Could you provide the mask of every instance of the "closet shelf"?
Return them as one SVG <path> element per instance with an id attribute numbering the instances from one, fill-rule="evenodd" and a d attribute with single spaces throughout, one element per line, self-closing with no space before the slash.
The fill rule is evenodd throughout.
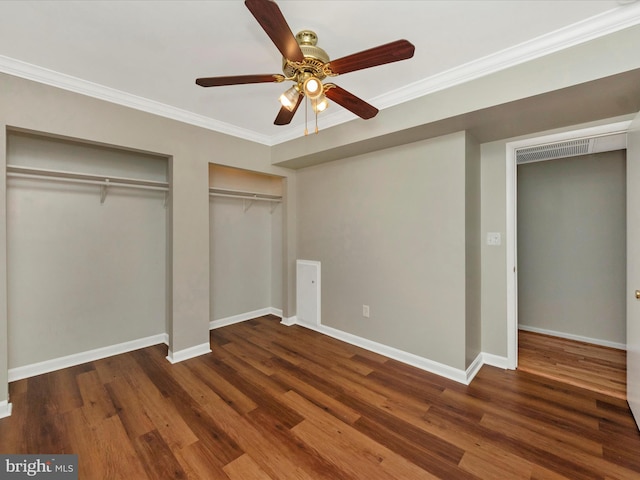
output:
<path id="1" fill-rule="evenodd" d="M 89 174 L 36 168 L 13 165 L 6 165 L 7 177 L 36 179 L 72 183 L 92 185 L 97 185 L 101 187 L 100 200 L 101 205 L 105 201 L 108 187 L 119 187 L 161 191 L 165 192 L 164 206 L 166 206 L 169 193 L 169 184 L 166 182 L 162 182 L 129 178 Z"/>
<path id="2" fill-rule="evenodd" d="M 80 183 L 107 186 L 127 187 L 165 191 L 169 191 L 169 186 L 167 182 L 162 182 L 129 178 L 71 172 L 35 168 L 12 165 L 7 165 L 7 177 L 30 178 L 34 178 L 75 183 Z"/>
<path id="3" fill-rule="evenodd" d="M 249 200 L 254 200 L 272 202 L 282 202 L 282 197 L 277 195 L 245 191 L 233 190 L 228 189 L 210 188 L 209 191 L 209 195 L 219 197 L 235 198 Z"/>
<path id="4" fill-rule="evenodd" d="M 215 197 L 221 197 L 243 199 L 244 211 L 246 213 L 252 205 L 254 201 L 263 201 L 272 203 L 271 209 L 271 213 L 273 213 L 278 204 L 282 202 L 282 196 L 276 195 L 245 191 L 233 190 L 229 189 L 209 188 L 209 195 Z"/>

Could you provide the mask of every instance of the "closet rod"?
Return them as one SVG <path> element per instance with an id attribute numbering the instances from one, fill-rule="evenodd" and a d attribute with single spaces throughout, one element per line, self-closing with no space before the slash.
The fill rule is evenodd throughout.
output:
<path id="1" fill-rule="evenodd" d="M 231 198 L 260 201 L 275 202 L 279 203 L 282 202 L 282 198 L 268 198 L 256 196 L 246 195 L 227 194 L 211 192 L 208 195 L 213 196 Z"/>
<path id="2" fill-rule="evenodd" d="M 108 187 L 121 187 L 169 192 L 169 187 L 160 187 L 140 184 L 124 183 L 112 182 L 107 179 L 101 180 L 90 180 L 69 178 L 41 175 L 7 172 L 8 177 L 22 178 L 39 179 L 56 181 L 68 183 L 73 183 L 91 185 L 96 185 Z"/>
<path id="3" fill-rule="evenodd" d="M 119 187 L 143 189 L 169 192 L 169 188 L 168 183 L 142 180 L 120 177 L 114 177 L 50 170 L 31 168 L 11 165 L 7 165 L 7 177 L 39 179 L 82 184 Z"/>

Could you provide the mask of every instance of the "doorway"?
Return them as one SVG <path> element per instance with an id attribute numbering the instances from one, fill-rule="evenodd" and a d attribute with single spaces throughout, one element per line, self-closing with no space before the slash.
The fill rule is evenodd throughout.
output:
<path id="1" fill-rule="evenodd" d="M 570 132 L 508 143 L 506 151 L 507 161 L 506 167 L 507 175 L 507 226 L 506 231 L 508 240 L 507 245 L 507 329 L 508 336 L 507 343 L 507 360 L 508 368 L 516 369 L 518 365 L 518 329 L 519 325 L 518 304 L 518 283 L 519 268 L 518 260 L 517 185 L 518 181 L 517 162 L 518 152 L 527 151 L 531 152 L 537 150 L 549 152 L 556 147 L 565 147 L 576 140 L 588 140 L 598 138 L 609 138 L 621 134 L 626 135 L 630 122 L 619 122 L 617 123 Z M 598 152 L 588 151 L 577 154 L 592 153 Z M 583 335 L 584 339 L 589 335 Z M 620 149 L 617 147 L 610 150 Z M 574 155 L 564 155 L 569 157 Z"/>

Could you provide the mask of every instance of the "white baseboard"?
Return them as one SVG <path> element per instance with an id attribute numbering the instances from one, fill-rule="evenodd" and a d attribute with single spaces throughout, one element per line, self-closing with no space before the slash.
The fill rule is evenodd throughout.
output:
<path id="1" fill-rule="evenodd" d="M 2 401 L 0 401 L 0 419 L 3 418 L 8 417 L 11 415 L 12 411 L 12 404 L 6 400 Z"/>
<path id="2" fill-rule="evenodd" d="M 324 325 L 308 324 L 301 322 L 297 322 L 297 324 L 304 327 L 332 337 L 345 342 L 388 357 L 401 362 L 444 377 L 466 385 L 471 381 L 466 371 L 454 368 L 444 364 L 382 344 L 339 330 Z M 476 371 L 483 365 L 480 364 Z"/>
<path id="3" fill-rule="evenodd" d="M 148 337 L 79 353 L 20 367 L 9 369 L 8 374 L 8 381 L 11 382 L 61 369 L 70 367 L 147 347 L 159 344 L 169 344 L 169 337 L 166 332 Z M 212 329 L 266 315 L 271 315 L 282 317 L 282 310 L 271 307 L 210 322 L 210 328 Z M 167 358 L 172 364 L 207 353 L 211 352 L 209 343 L 203 344 L 176 352 L 169 352 Z M 0 416 L 2 412 L 2 406 L 0 402 Z"/>
<path id="4" fill-rule="evenodd" d="M 481 352 L 466 370 L 456 369 L 447 365 L 363 338 L 346 332 L 322 325 L 310 324 L 298 322 L 296 316 L 284 319 L 280 322 L 288 326 L 296 324 L 348 343 L 385 356 L 426 371 L 466 385 L 470 384 L 483 365 L 489 365 L 508 370 L 508 358 Z"/>
<path id="5" fill-rule="evenodd" d="M 484 364 L 484 359 L 483 354 L 481 351 L 474 360 L 466 370 L 465 373 L 465 383 L 466 385 L 470 384 Z"/>
<path id="6" fill-rule="evenodd" d="M 210 321 L 209 328 L 211 330 L 238 323 L 263 316 L 268 315 L 273 315 L 282 318 L 282 310 L 271 307 L 268 307 L 261 309 L 236 315 L 220 319 Z"/>
<path id="7" fill-rule="evenodd" d="M 619 343 L 600 339 L 596 339 L 588 337 L 550 330 L 519 324 L 518 329 L 520 330 L 543 334 L 577 341 L 623 350 L 627 349 L 626 344 Z"/>
<path id="8" fill-rule="evenodd" d="M 483 352 L 481 352 L 483 365 L 488 365 L 503 369 L 509 369 L 509 359 L 506 357 L 496 355 Z"/>
<path id="9" fill-rule="evenodd" d="M 206 342 L 198 345 L 174 352 L 173 353 L 170 349 L 166 358 L 169 362 L 173 364 L 181 362 L 185 360 L 199 356 L 204 354 L 211 353 L 210 343 Z"/>
<path id="10" fill-rule="evenodd" d="M 33 364 L 9 369 L 8 374 L 8 381 L 10 382 L 78 365 L 112 356 L 155 345 L 164 343 L 168 343 L 168 335 L 165 333 L 155 335 L 131 341 L 66 356 Z"/>
<path id="11" fill-rule="evenodd" d="M 281 317 L 281 324 L 285 325 L 286 326 L 291 326 L 297 324 L 297 316 L 294 316 L 290 317 Z"/>

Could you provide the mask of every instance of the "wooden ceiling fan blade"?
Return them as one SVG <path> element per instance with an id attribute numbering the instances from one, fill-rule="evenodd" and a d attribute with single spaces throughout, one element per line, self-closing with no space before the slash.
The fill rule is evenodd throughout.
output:
<path id="1" fill-rule="evenodd" d="M 245 0 L 245 5 L 250 11 L 278 49 L 283 57 L 291 61 L 300 62 L 304 62 L 304 56 L 297 41 L 281 11 L 276 3 L 270 0 Z"/>
<path id="2" fill-rule="evenodd" d="M 288 125 L 293 118 L 304 97 L 303 95 L 299 95 L 297 102 L 293 109 L 291 111 L 283 106 L 280 110 L 274 122 L 275 125 Z"/>
<path id="3" fill-rule="evenodd" d="M 378 109 L 340 87 L 334 84 L 325 84 L 325 96 L 353 113 L 364 119 L 370 119 L 377 115 Z"/>
<path id="4" fill-rule="evenodd" d="M 415 46 L 406 40 L 398 40 L 393 42 L 376 47 L 331 61 L 327 64 L 332 73 L 337 75 L 385 64 L 408 59 L 414 56 Z"/>
<path id="5" fill-rule="evenodd" d="M 284 80 L 284 76 L 279 74 L 259 74 L 257 75 L 250 75 L 228 76 L 201 78 L 196 79 L 196 84 L 205 87 L 223 86 L 244 84 L 281 82 Z"/>

